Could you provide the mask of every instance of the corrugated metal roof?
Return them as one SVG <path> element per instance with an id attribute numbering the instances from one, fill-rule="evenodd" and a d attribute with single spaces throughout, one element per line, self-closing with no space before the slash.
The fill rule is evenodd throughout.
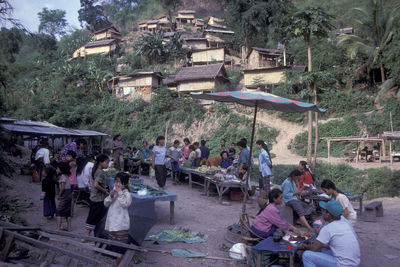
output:
<path id="1" fill-rule="evenodd" d="M 216 33 L 230 34 L 234 34 L 234 32 L 229 30 L 222 30 L 208 29 L 209 30 L 205 30 L 205 32 Z"/>
<path id="2" fill-rule="evenodd" d="M 14 133 L 27 135 L 46 136 L 46 135 L 53 136 L 83 136 L 81 137 L 88 136 L 107 136 L 107 134 L 91 130 L 71 129 L 60 127 L 47 122 L 28 121 L 20 120 L 14 120 L 10 119 L 1 123 L 0 126 L 5 130 Z"/>
<path id="3" fill-rule="evenodd" d="M 184 81 L 188 81 L 200 79 L 214 79 L 218 77 L 224 78 L 228 80 L 224 67 L 224 66 L 223 62 L 219 64 L 214 64 L 201 66 L 189 67 L 182 68 L 176 76 L 175 81 L 177 82 Z"/>

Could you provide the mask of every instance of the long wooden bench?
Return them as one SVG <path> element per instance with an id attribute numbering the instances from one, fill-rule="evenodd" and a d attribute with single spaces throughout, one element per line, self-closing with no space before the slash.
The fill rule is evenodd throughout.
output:
<path id="1" fill-rule="evenodd" d="M 383 208 L 382 201 L 374 201 L 365 206 L 365 212 L 364 210 L 363 220 L 367 222 L 375 222 L 377 221 L 377 217 L 383 217 Z"/>

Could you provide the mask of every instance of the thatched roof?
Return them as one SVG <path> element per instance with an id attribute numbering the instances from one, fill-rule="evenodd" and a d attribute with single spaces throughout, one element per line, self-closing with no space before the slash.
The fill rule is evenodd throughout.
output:
<path id="1" fill-rule="evenodd" d="M 278 56 L 282 55 L 282 50 L 276 49 L 270 49 L 264 48 L 252 47 L 247 57 L 249 57 L 249 56 L 253 50 L 256 51 L 261 54 L 271 56 Z"/>
<path id="2" fill-rule="evenodd" d="M 175 81 L 178 82 L 184 81 L 201 80 L 213 80 L 218 77 L 224 79 L 229 80 L 227 76 L 225 68 L 223 63 L 218 64 L 205 65 L 201 66 L 189 67 L 182 68 L 176 76 Z"/>
<path id="3" fill-rule="evenodd" d="M 109 45 L 117 41 L 114 39 L 104 39 L 106 40 L 102 40 L 90 42 L 86 44 L 85 43 L 85 48 L 96 47 L 100 46 L 104 46 Z"/>
<path id="4" fill-rule="evenodd" d="M 197 13 L 193 10 L 179 10 L 178 13 L 185 14 L 194 14 Z"/>
<path id="5" fill-rule="evenodd" d="M 120 31 L 115 27 L 113 26 L 112 26 L 98 30 L 92 33 L 95 34 L 101 33 L 106 31 L 111 30 L 115 32 L 120 34 Z"/>

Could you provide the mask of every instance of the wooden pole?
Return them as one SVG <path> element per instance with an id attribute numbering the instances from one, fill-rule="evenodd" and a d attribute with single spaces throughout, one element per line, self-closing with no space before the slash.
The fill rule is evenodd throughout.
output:
<path id="1" fill-rule="evenodd" d="M 389 150 L 390 156 L 389 154 L 390 159 L 390 163 L 393 164 L 393 160 L 392 149 L 392 140 L 390 140 L 389 143 Z"/>
<path id="2" fill-rule="evenodd" d="M 257 112 L 258 107 L 257 106 L 257 101 L 256 101 L 254 110 L 254 114 L 252 130 L 250 147 L 250 151 L 248 163 L 248 170 L 249 174 L 247 176 L 245 183 L 245 195 L 243 198 L 243 200 L 242 213 L 245 214 L 246 208 L 246 204 L 248 192 L 248 183 L 250 179 L 251 175 L 251 170 L 252 154 L 253 145 L 254 139 L 256 122 Z"/>
<path id="3" fill-rule="evenodd" d="M 358 163 L 359 157 L 359 148 L 360 144 L 361 143 L 357 142 L 357 146 L 356 157 L 356 163 Z"/>
<path id="4" fill-rule="evenodd" d="M 383 150 L 382 153 L 383 151 L 383 156 L 386 156 L 386 148 L 385 147 L 386 143 L 384 139 L 382 142 L 382 146 Z"/>
<path id="5" fill-rule="evenodd" d="M 328 162 L 330 162 L 330 141 L 331 140 L 327 139 L 327 143 L 328 153 Z"/>

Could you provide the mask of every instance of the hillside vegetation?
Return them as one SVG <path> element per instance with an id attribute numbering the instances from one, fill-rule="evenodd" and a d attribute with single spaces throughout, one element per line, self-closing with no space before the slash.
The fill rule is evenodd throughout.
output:
<path id="1" fill-rule="evenodd" d="M 169 135 L 183 137 L 186 133 L 174 133 L 174 125 L 184 125 L 185 130 L 193 127 L 200 131 L 197 136 L 207 139 L 214 152 L 220 139 L 224 137 L 230 141 L 236 141 L 242 137 L 250 138 L 249 119 L 231 112 L 222 104 L 214 105 L 207 109 L 199 105 L 189 97 L 184 96 L 177 98 L 164 87 L 158 90 L 149 104 L 141 100 L 129 102 L 113 98 L 108 91 L 106 81 L 116 75 L 115 68 L 119 62 L 128 62 L 131 66 L 123 71 L 153 70 L 160 71 L 166 76 L 179 70 L 175 63 L 184 57 L 180 50 L 166 49 L 165 54 L 156 61 L 152 62 L 136 52 L 140 38 L 135 31 L 139 21 L 154 18 L 181 9 L 195 9 L 197 18 L 206 19 L 209 14 L 225 18 L 229 28 L 234 30 L 232 53 L 240 56 L 241 46 L 277 48 L 278 42 L 284 42 L 287 47 L 289 63 L 299 65 L 307 65 L 307 43 L 301 38 L 289 37 L 284 26 L 290 24 L 290 17 L 296 9 L 313 6 L 322 7 L 333 16 L 330 21 L 333 27 L 327 38 L 312 37 L 311 44 L 313 73 L 286 72 L 286 81 L 273 89 L 274 94 L 310 102 L 315 101 L 309 88 L 312 83 L 316 89 L 318 105 L 328 110 L 321 118 L 345 118 L 339 121 L 332 121 L 320 127 L 320 137 L 366 134 L 374 135 L 390 129 L 389 114 L 399 114 L 400 106 L 397 96 L 400 70 L 398 62 L 400 34 L 399 20 L 394 20 L 390 32 L 391 37 L 375 58 L 363 46 L 350 53 L 353 44 L 344 42 L 331 32 L 343 27 L 354 27 L 355 33 L 368 44 L 374 45 L 378 40 L 364 34 L 362 27 L 354 19 L 359 17 L 352 8 L 360 7 L 372 12 L 375 0 L 349 1 L 306 0 L 286 1 L 276 5 L 273 1 L 250 1 L 240 0 L 215 2 L 207 0 L 201 1 L 184 0 L 174 9 L 164 3 L 173 1 L 149 0 L 136 1 L 122 0 L 103 1 L 80 1 L 103 7 L 101 19 L 120 28 L 125 36 L 137 36 L 123 48 L 122 57 L 92 56 L 83 59 L 69 60 L 74 50 L 88 41 L 92 22 L 88 19 L 82 20 L 87 29 L 77 29 L 65 35 L 55 36 L 45 32 L 29 34 L 18 28 L 2 28 L 0 34 L 0 103 L 1 115 L 23 119 L 46 120 L 61 126 L 102 130 L 112 135 L 120 132 L 129 144 L 139 144 L 142 139 L 153 139 L 156 135 L 164 134 L 167 126 Z M 257 135 L 274 144 L 278 131 L 260 123 Z M 293 139 L 291 148 L 301 155 L 305 153 L 307 138 L 305 133 Z M 290 114 L 276 113 L 280 118 L 303 124 L 307 122 L 306 114 Z M 398 1 L 381 1 L 386 15 L 393 10 Z M 339 155 L 353 146 L 344 143 L 334 149 L 333 155 Z M 229 75 L 234 85 L 240 82 L 240 72 L 231 71 Z M 400 118 L 393 115 L 393 125 L 396 130 L 400 127 Z M 203 132 L 197 125 L 211 124 L 213 128 Z M 326 147 L 322 142 L 318 155 L 326 155 Z M 382 85 L 382 80 L 391 81 L 390 86 Z"/>

